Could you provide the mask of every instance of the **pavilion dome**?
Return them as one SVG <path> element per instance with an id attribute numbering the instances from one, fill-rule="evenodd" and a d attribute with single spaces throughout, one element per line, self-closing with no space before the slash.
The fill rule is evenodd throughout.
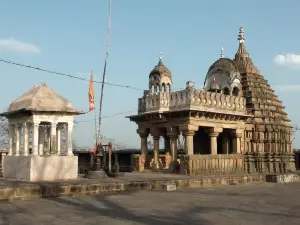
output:
<path id="1" fill-rule="evenodd" d="M 161 91 L 165 92 L 165 91 L 169 92 L 171 91 L 172 83 L 172 75 L 170 70 L 163 64 L 162 59 L 162 55 L 161 57 L 160 55 L 158 64 L 153 68 L 149 75 L 149 89 L 151 93 L 159 91 Z"/>
<path id="2" fill-rule="evenodd" d="M 160 57 L 158 64 L 154 67 L 152 71 L 150 72 L 149 77 L 150 79 L 153 75 L 154 76 L 158 75 L 160 78 L 161 80 L 164 77 L 170 77 L 168 78 L 172 79 L 172 75 L 170 70 L 162 63 L 162 59 Z"/>
<path id="3" fill-rule="evenodd" d="M 240 86 L 241 77 L 237 66 L 235 62 L 232 60 L 228 58 L 220 58 L 211 65 L 207 73 L 204 84 L 204 89 L 207 90 L 211 89 L 212 86 L 216 86 L 216 85 L 221 89 L 225 89 L 225 88 L 230 90 L 234 88 L 235 87 Z"/>
<path id="4" fill-rule="evenodd" d="M 72 109 L 72 104 L 66 99 L 54 91 L 44 83 L 42 83 L 42 84 L 38 86 L 34 86 L 28 91 L 10 104 L 8 111 L 8 113 L 16 111 L 24 110 L 27 111 L 40 111 L 69 112 L 73 112 L 77 110 Z"/>

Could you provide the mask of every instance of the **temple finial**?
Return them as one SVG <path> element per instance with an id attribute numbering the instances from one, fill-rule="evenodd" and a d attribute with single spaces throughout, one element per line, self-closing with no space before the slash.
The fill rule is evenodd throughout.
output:
<path id="1" fill-rule="evenodd" d="M 244 43 L 245 39 L 245 35 L 244 31 L 243 26 L 240 26 L 239 30 L 238 39 L 240 43 Z"/>
<path id="2" fill-rule="evenodd" d="M 220 58 L 224 58 L 224 49 L 222 45 L 221 49 L 221 53 Z"/>
<path id="3" fill-rule="evenodd" d="M 161 61 L 162 59 L 162 52 L 160 52 L 159 60 Z"/>

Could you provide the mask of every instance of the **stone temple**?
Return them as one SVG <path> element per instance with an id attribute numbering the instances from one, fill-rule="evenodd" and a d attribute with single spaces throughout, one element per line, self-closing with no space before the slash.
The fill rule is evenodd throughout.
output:
<path id="1" fill-rule="evenodd" d="M 8 178 L 30 181 L 46 181 L 72 179 L 76 179 L 78 171 L 78 157 L 73 155 L 72 142 L 72 133 L 75 115 L 83 114 L 84 112 L 78 110 L 74 110 L 71 103 L 63 97 L 56 93 L 44 83 L 39 86 L 33 86 L 30 90 L 10 104 L 8 111 L 0 115 L 7 117 L 9 124 L 9 150 L 8 155 L 3 158 L 3 177 Z"/>
<path id="2" fill-rule="evenodd" d="M 144 95 L 138 101 L 138 114 L 129 116 L 130 120 L 135 122 L 138 126 L 137 132 L 141 139 L 141 153 L 134 162 L 139 171 L 152 170 L 163 170 L 192 175 L 210 173 L 235 173 L 239 172 L 254 173 L 283 173 L 295 170 L 294 157 L 292 149 L 292 126 L 283 105 L 259 70 L 255 66 L 245 46 L 245 36 L 242 26 L 238 33 L 239 47 L 233 59 L 225 58 L 222 50 L 221 57 L 210 66 L 206 75 L 203 89 L 197 89 L 192 81 L 187 81 L 185 90 L 177 91 L 172 91 L 172 73 L 163 63 L 161 57 L 149 76 L 149 90 L 144 91 Z M 183 154 L 178 154 L 178 137 L 184 136 Z M 148 139 L 151 135 L 153 139 L 153 156 L 148 155 Z M 159 138 L 164 138 L 164 154 L 160 154 Z"/>

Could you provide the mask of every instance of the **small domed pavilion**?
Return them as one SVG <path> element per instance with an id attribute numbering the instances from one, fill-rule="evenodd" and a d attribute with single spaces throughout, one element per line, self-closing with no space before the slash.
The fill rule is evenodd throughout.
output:
<path id="1" fill-rule="evenodd" d="M 74 116 L 85 113 L 82 111 L 73 109 L 71 102 L 55 92 L 44 83 L 38 86 L 34 86 L 27 92 L 11 103 L 7 112 L 0 114 L 7 118 L 9 123 L 9 155 L 4 157 L 3 176 L 9 178 L 22 179 L 32 181 L 62 179 L 73 179 L 77 178 L 77 157 L 73 156 L 72 145 L 72 133 L 74 121 Z M 24 166 L 28 163 L 30 169 Z M 64 146 L 62 140 L 66 141 Z M 61 133 L 63 133 L 63 139 Z"/>

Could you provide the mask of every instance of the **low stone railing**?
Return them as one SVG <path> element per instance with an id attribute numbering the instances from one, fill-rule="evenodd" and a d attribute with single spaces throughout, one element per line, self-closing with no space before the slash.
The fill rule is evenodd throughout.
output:
<path id="1" fill-rule="evenodd" d="M 148 155 L 146 161 L 144 162 L 142 162 L 140 154 L 136 154 L 132 155 L 132 170 L 134 171 L 138 171 L 143 172 L 141 171 L 152 169 L 154 161 L 154 159 L 152 155 Z M 166 154 L 160 154 L 159 157 L 159 161 L 160 169 L 168 169 L 171 162 L 171 160 L 170 155 Z"/>
<path id="2" fill-rule="evenodd" d="M 223 155 L 219 155 L 182 155 L 180 159 L 180 173 L 183 174 L 192 175 L 209 174 L 238 173 L 244 171 L 243 154 L 233 154 Z"/>
<path id="3" fill-rule="evenodd" d="M 246 114 L 246 108 L 245 106 L 246 102 L 245 98 L 237 96 L 228 95 L 200 90 L 192 88 L 187 88 L 187 89 L 180 91 L 169 93 L 165 92 L 161 93 L 148 93 L 143 97 L 139 99 L 138 113 L 158 111 L 169 111 L 181 109 L 192 109 L 202 111 L 215 111 L 222 112 L 222 111 Z"/>

